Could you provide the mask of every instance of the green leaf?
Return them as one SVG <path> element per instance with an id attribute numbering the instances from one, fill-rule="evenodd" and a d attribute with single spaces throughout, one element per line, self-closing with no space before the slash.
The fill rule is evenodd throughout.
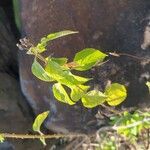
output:
<path id="1" fill-rule="evenodd" d="M 72 34 L 75 34 L 79 32 L 75 31 L 65 30 L 67 31 L 62 31 L 54 33 L 49 34 L 47 37 L 48 40 L 52 40 L 62 37 Z"/>
<path id="2" fill-rule="evenodd" d="M 3 135 L 4 134 L 0 134 L 0 143 L 3 143 L 5 139 Z"/>
<path id="3" fill-rule="evenodd" d="M 47 117 L 49 113 L 49 111 L 45 111 L 47 112 L 44 112 L 38 115 L 35 119 L 32 127 L 34 131 L 39 132 L 41 133 L 40 129 L 42 124 Z"/>
<path id="4" fill-rule="evenodd" d="M 47 112 L 44 112 L 40 114 L 36 117 L 32 126 L 32 129 L 37 132 L 41 135 L 44 135 L 40 130 L 42 124 L 45 120 L 47 117 L 49 113 L 49 111 L 45 111 Z M 44 144 L 42 145 L 46 145 L 45 139 L 44 138 L 40 138 L 40 141 Z"/>
<path id="5" fill-rule="evenodd" d="M 69 98 L 69 97 L 67 93 L 63 87 L 60 83 L 55 83 L 57 84 L 54 84 L 52 89 L 53 91 L 53 93 L 56 99 L 64 103 L 66 103 L 70 105 L 76 104 Z"/>
<path id="6" fill-rule="evenodd" d="M 81 99 L 84 106 L 88 108 L 92 108 L 97 106 L 105 102 L 106 98 L 107 98 L 106 95 L 101 92 L 97 90 L 93 90 L 91 91 L 90 91 L 84 95 L 85 96 Z"/>
<path id="7" fill-rule="evenodd" d="M 127 96 L 127 92 L 125 86 L 122 85 L 117 83 L 113 83 L 115 84 L 111 84 L 110 86 L 106 87 L 105 92 L 105 96 L 106 94 L 107 98 L 106 100 L 109 105 L 114 106 L 118 105 L 123 102 L 126 98 Z"/>
<path id="8" fill-rule="evenodd" d="M 38 43 L 38 44 L 35 49 L 36 49 L 37 53 L 41 53 L 45 51 L 46 51 L 46 43 L 45 45 L 41 43 Z"/>
<path id="9" fill-rule="evenodd" d="M 46 143 L 44 138 L 40 138 L 40 141 L 44 144 L 42 145 L 46 146 Z"/>
<path id="10" fill-rule="evenodd" d="M 71 75 L 81 84 L 83 84 L 87 82 L 93 78 L 87 78 L 75 75 L 74 76 L 71 72 L 70 75 Z"/>
<path id="11" fill-rule="evenodd" d="M 69 87 L 71 86 L 78 85 L 83 84 L 81 83 L 88 81 L 86 80 L 90 80 L 88 78 L 84 78 L 77 76 L 73 75 L 69 70 L 64 70 L 64 68 L 57 63 L 53 61 L 50 59 L 48 59 L 48 62 L 45 68 L 47 74 L 52 78 L 56 80 L 62 84 L 63 84 Z"/>
<path id="12" fill-rule="evenodd" d="M 46 51 L 47 42 L 48 42 L 55 39 L 65 36 L 72 34 L 79 33 L 77 31 L 73 31 L 68 30 L 64 31 L 53 33 L 50 34 L 45 37 L 42 38 L 40 42 L 40 43 L 37 44 L 36 48 L 38 53 L 42 53 L 42 52 Z"/>
<path id="13" fill-rule="evenodd" d="M 82 71 L 87 70 L 94 66 L 96 63 L 101 62 L 102 62 L 107 55 L 98 50 L 91 48 L 87 48 L 81 51 L 76 54 L 74 60 L 73 60 L 76 64 L 80 65 L 74 69 L 77 70 Z"/>
<path id="14" fill-rule="evenodd" d="M 48 76 L 43 68 L 36 60 L 35 58 L 34 61 L 32 65 L 32 68 L 31 69 L 33 74 L 39 79 L 43 81 L 50 82 L 54 80 Z"/>
<path id="15" fill-rule="evenodd" d="M 149 90 L 150 93 L 150 82 L 148 81 L 147 80 L 146 84 Z"/>
<path id="16" fill-rule="evenodd" d="M 81 85 L 77 85 L 79 86 L 74 86 L 71 88 L 71 92 L 70 96 L 73 101 L 78 102 L 76 101 L 80 100 L 90 87 L 89 86 Z"/>
<path id="17" fill-rule="evenodd" d="M 53 58 L 52 56 L 51 60 L 57 63 L 62 66 L 63 65 L 67 63 L 68 59 L 66 58 Z"/>
<path id="18" fill-rule="evenodd" d="M 134 128 L 133 126 L 130 130 L 131 134 L 133 134 L 135 137 L 138 133 L 138 129 L 136 125 Z"/>

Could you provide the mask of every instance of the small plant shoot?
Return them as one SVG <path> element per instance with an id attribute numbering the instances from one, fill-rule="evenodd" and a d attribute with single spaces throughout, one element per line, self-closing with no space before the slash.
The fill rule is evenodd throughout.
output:
<path id="1" fill-rule="evenodd" d="M 32 127 L 34 131 L 40 133 L 38 134 L 43 135 L 43 133 L 41 131 L 41 126 L 47 117 L 49 113 L 49 111 L 45 111 L 47 112 L 44 112 L 38 115 L 35 119 Z M 40 141 L 44 144 L 42 145 L 46 145 L 45 139 L 44 138 L 40 138 Z"/>
<path id="2" fill-rule="evenodd" d="M 91 87 L 86 83 L 93 79 L 84 77 L 73 74 L 72 71 L 75 70 L 80 72 L 82 71 L 86 71 L 97 65 L 101 63 L 106 59 L 108 55 L 104 53 L 99 50 L 92 48 L 86 48 L 76 53 L 72 61 L 68 63 L 68 59 L 64 57 L 60 58 L 56 58 L 51 56 L 47 57 L 43 57 L 42 53 L 47 51 L 47 44 L 53 40 L 64 36 L 79 33 L 75 31 L 71 31 L 67 30 L 68 31 L 63 31 L 49 34 L 41 39 L 39 43 L 35 46 L 26 38 L 20 40 L 21 44 L 17 44 L 19 48 L 27 50 L 27 54 L 34 55 L 34 59 L 32 65 L 31 70 L 34 76 L 40 80 L 53 84 L 52 89 L 53 94 L 56 99 L 61 102 L 66 104 L 73 105 L 80 100 L 84 107 L 91 108 L 95 107 L 102 104 L 106 102 L 111 106 L 115 106 L 118 105 L 126 99 L 127 93 L 125 88 L 123 85 L 116 83 L 109 85 L 103 92 L 96 89 L 91 90 Z M 37 116 L 33 124 L 33 130 L 37 132 L 41 135 L 43 135 L 40 129 L 41 125 L 48 115 L 50 113 L 47 111 Z M 45 140 L 46 139 L 40 138 L 41 142 L 46 146 Z"/>
<path id="3" fill-rule="evenodd" d="M 127 92 L 125 86 L 118 83 L 114 83 L 107 85 L 103 91 L 97 89 L 93 89 L 88 85 L 88 81 L 93 80 L 90 78 L 84 77 L 73 73 L 74 70 L 80 72 L 89 70 L 94 67 L 98 66 L 106 60 L 108 55 L 101 51 L 97 49 L 91 48 L 86 48 L 76 53 L 74 57 L 71 62 L 68 62 L 68 59 L 64 57 L 57 58 L 50 56 L 45 57 L 41 54 L 47 50 L 47 46 L 51 41 L 61 37 L 69 35 L 79 33 L 75 31 L 66 30 L 60 32 L 52 33 L 42 38 L 37 45 L 33 45 L 29 40 L 25 38 L 20 40 L 20 44 L 16 44 L 21 50 L 26 49 L 28 55 L 33 55 L 34 57 L 32 65 L 31 70 L 34 76 L 38 79 L 44 82 L 47 82 L 52 85 L 52 91 L 55 98 L 59 101 L 66 104 L 70 105 L 74 105 L 80 100 L 85 108 L 93 108 L 100 105 L 104 108 L 109 112 L 108 117 L 105 113 L 103 118 L 107 117 L 107 126 L 102 127 L 96 132 L 95 137 L 95 143 L 90 143 L 90 140 L 94 140 L 94 136 L 89 137 L 84 134 L 69 135 L 65 134 L 44 135 L 41 129 L 42 124 L 49 115 L 49 111 L 46 111 L 40 114 L 36 117 L 32 126 L 33 131 L 38 132 L 38 135 L 18 134 L 0 133 L 0 142 L 4 142 L 5 138 L 37 139 L 41 139 L 40 140 L 45 146 L 46 144 L 45 139 L 69 137 L 71 137 L 71 139 L 79 137 L 86 138 L 88 142 L 87 142 L 83 143 L 85 139 L 81 142 L 85 145 L 88 143 L 91 145 L 96 146 L 96 149 L 116 149 L 121 148 L 121 144 L 124 143 L 125 147 L 132 146 L 138 145 L 138 148 L 141 143 L 139 141 L 140 138 L 143 137 L 143 139 L 148 139 L 146 143 L 146 149 L 149 149 L 150 141 L 149 142 L 150 117 L 150 113 L 146 111 L 141 111 L 136 109 L 134 112 L 126 111 L 119 111 L 113 110 L 109 107 L 103 104 L 105 103 L 111 106 L 116 106 L 120 104 L 125 100 L 127 96 Z M 150 82 L 148 81 L 146 84 L 150 92 Z M 141 149 L 145 144 L 145 140 L 140 148 Z M 114 52 L 109 54 L 114 55 Z M 140 143 L 139 146 L 137 143 L 138 141 Z M 101 118 L 100 116 L 100 121 L 102 121 Z M 116 56 L 119 57 L 119 55 Z"/>
<path id="4" fill-rule="evenodd" d="M 27 39 L 25 38 L 19 41 L 22 43 L 17 45 L 22 48 L 20 49 L 25 49 L 27 50 L 27 54 L 34 55 L 34 60 L 31 68 L 33 75 L 34 75 L 39 79 L 46 82 L 53 84 L 52 90 L 55 98 L 59 101 L 70 105 L 75 105 L 80 99 L 83 104 L 84 107 L 91 108 L 95 107 L 102 104 L 106 102 L 111 106 L 115 106 L 118 105 L 126 99 L 127 93 L 125 87 L 122 85 L 117 83 L 111 84 L 108 88 L 107 86 L 104 92 L 97 90 L 91 90 L 90 85 L 89 87 L 87 82 L 92 79 L 76 75 L 72 73 L 73 70 L 80 71 L 85 71 L 90 69 L 96 65 L 103 62 L 107 57 L 108 55 L 104 53 L 99 50 L 92 48 L 86 48 L 76 53 L 72 61 L 73 62 L 68 62 L 68 59 L 63 57 L 61 58 L 55 58 L 51 56 L 47 57 L 42 57 L 42 53 L 47 50 L 47 44 L 53 40 L 65 36 L 78 33 L 79 32 L 67 30 L 66 31 L 56 32 L 57 33 L 52 33 L 42 38 L 39 43 L 35 46 Z"/>

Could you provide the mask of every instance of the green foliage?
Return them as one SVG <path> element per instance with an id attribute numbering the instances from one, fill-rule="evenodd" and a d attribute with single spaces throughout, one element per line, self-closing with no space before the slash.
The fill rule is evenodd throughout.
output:
<path id="1" fill-rule="evenodd" d="M 48 42 L 67 35 L 79 33 L 75 31 L 71 31 L 67 30 L 68 31 L 63 31 L 50 34 L 42 38 L 39 43 L 35 46 L 26 39 L 21 40 L 21 46 L 19 43 L 19 47 L 27 49 L 27 53 L 35 56 L 31 69 L 33 74 L 39 79 L 46 82 L 52 82 L 53 86 L 52 85 L 52 90 L 55 98 L 59 101 L 71 105 L 75 105 L 80 99 L 84 107 L 91 108 L 95 107 L 102 104 L 106 102 L 112 106 L 120 105 L 119 104 L 124 101 L 127 95 L 125 87 L 121 84 L 115 83 L 106 88 L 104 92 L 100 91 L 97 89 L 91 90 L 91 87 L 87 85 L 87 82 L 92 79 L 76 75 L 72 73 L 73 70 L 80 71 L 85 71 L 90 69 L 100 63 L 102 63 L 107 56 L 108 55 L 96 49 L 90 48 L 86 48 L 75 54 L 75 56 L 72 62 L 68 62 L 68 59 L 64 57 L 60 58 L 51 57 L 51 56 L 45 58 L 40 54 L 47 50 L 46 49 Z M 44 135 L 40 130 L 41 125 L 47 116 L 49 112 L 45 112 L 39 115 L 38 115 L 34 122 L 33 126 L 33 130 L 38 132 L 39 134 Z M 46 145 L 44 138 L 40 140 Z"/>
<path id="2" fill-rule="evenodd" d="M 68 35 L 77 33 L 79 32 L 71 31 L 67 30 L 67 31 L 58 32 L 50 34 L 45 37 L 43 37 L 39 43 L 35 47 L 30 42 L 31 47 L 28 50 L 27 54 L 31 54 L 36 56 L 33 62 L 32 67 L 31 69 L 33 74 L 39 79 L 46 82 L 53 82 L 54 84 L 52 89 L 54 96 L 57 100 L 70 105 L 74 105 L 77 101 L 81 100 L 84 106 L 88 108 L 92 108 L 102 104 L 106 102 L 110 105 L 114 106 L 118 105 L 125 100 L 127 93 L 126 95 L 126 90 L 124 86 L 120 84 L 115 83 L 106 88 L 104 92 L 97 90 L 91 90 L 90 86 L 86 85 L 89 80 L 91 80 L 90 78 L 86 78 L 84 77 L 78 76 L 72 73 L 73 70 L 81 71 L 85 71 L 90 69 L 99 63 L 103 62 L 103 61 L 107 56 L 106 54 L 96 49 L 90 48 L 86 48 L 75 54 L 75 56 L 72 62 L 68 62 L 68 59 L 63 57 L 62 58 L 58 58 L 50 57 L 45 58 L 40 54 L 45 51 L 46 51 L 46 47 L 48 42 L 55 39 Z M 24 41 L 27 42 L 27 40 Z"/>
<path id="3" fill-rule="evenodd" d="M 82 71 L 91 69 L 94 65 L 95 66 L 96 63 L 101 62 L 102 62 L 107 55 L 103 53 L 98 50 L 91 48 L 87 48 L 81 51 L 76 54 L 74 60 L 73 60 L 77 65 L 78 66 L 74 69 L 77 70 Z"/>
<path id="4" fill-rule="evenodd" d="M 47 112 L 44 112 L 38 115 L 35 119 L 33 125 L 33 130 L 37 132 L 40 132 L 40 129 L 43 122 L 47 117 L 49 113 L 49 111 L 45 111 Z"/>
<path id="5" fill-rule="evenodd" d="M 105 92 L 105 96 L 106 94 L 107 98 L 106 100 L 109 105 L 114 106 L 118 105 L 125 100 L 127 96 L 127 92 L 125 87 L 124 86 L 117 83 L 115 83 L 111 85 L 106 87 Z"/>
<path id="6" fill-rule="evenodd" d="M 64 103 L 70 104 L 71 105 L 75 104 L 70 98 L 67 93 L 63 86 L 59 83 L 55 83 L 53 86 L 53 93 L 56 99 Z"/>
<path id="7" fill-rule="evenodd" d="M 117 149 L 116 146 L 115 137 L 113 136 L 108 136 L 110 135 L 106 133 L 102 133 L 100 136 L 101 140 L 99 142 L 99 147 L 95 149 L 98 150 L 116 150 Z"/>
<path id="8" fill-rule="evenodd" d="M 31 68 L 33 74 L 39 79 L 43 81 L 49 82 L 54 80 L 53 79 L 49 77 L 46 73 L 44 69 L 36 59 L 35 58 Z"/>
<path id="9" fill-rule="evenodd" d="M 0 143 L 3 143 L 5 139 L 3 135 L 4 134 L 0 134 Z"/>
<path id="10" fill-rule="evenodd" d="M 67 63 L 68 59 L 66 58 L 53 58 L 52 56 L 51 60 L 62 66 Z M 48 61 L 48 58 L 47 59 Z"/>
<path id="11" fill-rule="evenodd" d="M 40 54 L 45 51 L 48 42 L 55 39 L 71 34 L 77 33 L 76 31 L 64 31 L 50 34 L 42 39 L 35 47 L 29 42 L 30 48 L 25 48 L 28 50 L 27 54 L 31 54 L 35 56 L 31 69 L 33 74 L 39 79 L 46 82 L 53 82 L 53 86 L 52 90 L 54 95 L 57 100 L 70 105 L 73 105 L 80 100 L 86 108 L 92 108 L 102 104 L 106 102 L 111 106 L 115 106 L 120 104 L 125 100 L 127 96 L 127 92 L 125 86 L 117 83 L 113 83 L 105 88 L 104 92 L 97 90 L 98 89 L 91 90 L 91 87 L 85 84 L 92 79 L 74 75 L 71 70 L 84 71 L 89 70 L 97 64 L 102 62 L 107 56 L 106 54 L 98 50 L 92 48 L 88 48 L 84 49 L 76 54 L 72 62 L 68 62 L 68 58 L 59 58 L 49 57 L 45 58 Z M 107 129 L 102 132 L 97 132 L 96 136 L 100 133 L 101 139 L 98 144 L 97 150 L 113 150 L 117 149 L 118 140 L 120 137 L 120 144 L 124 140 L 120 135 L 124 137 L 133 144 L 137 141 L 138 136 L 142 133 L 143 130 L 148 130 L 148 137 L 149 139 L 150 119 L 150 112 L 146 112 L 136 111 L 133 113 L 128 112 L 127 110 L 122 113 L 118 113 L 118 115 L 115 115 L 110 118 L 112 126 L 105 127 L 110 129 Z M 45 138 L 56 138 L 63 137 L 63 135 L 53 135 L 45 136 L 41 131 L 41 126 L 49 114 L 49 110 L 38 115 L 35 119 L 32 127 L 34 131 L 39 133 L 41 135 L 25 135 L 2 133 L 0 135 L 0 143 L 4 142 L 5 138 L 31 138 L 29 139 L 39 138 L 44 145 L 46 145 Z M 150 91 L 150 82 L 147 82 L 146 84 Z M 25 45 L 29 40 L 25 39 L 25 44 L 22 45 L 26 47 Z M 118 135 L 115 133 L 114 135 L 114 131 L 117 131 Z M 127 141 L 123 142 L 128 144 Z M 77 133 L 76 137 L 79 137 Z M 93 134 L 92 137 L 93 140 Z"/>
<path id="12" fill-rule="evenodd" d="M 149 90 L 150 93 L 150 82 L 148 81 L 147 80 L 146 84 Z"/>
<path id="13" fill-rule="evenodd" d="M 76 102 L 82 98 L 82 96 L 83 98 L 85 94 L 90 87 L 88 86 L 82 85 L 78 85 L 78 88 L 75 87 L 77 86 L 72 86 L 71 88 L 71 92 L 70 96 L 72 100 Z"/>
<path id="14" fill-rule="evenodd" d="M 101 92 L 97 90 L 93 90 L 88 92 L 83 96 L 82 101 L 83 105 L 88 108 L 92 108 L 97 106 L 105 102 L 106 98 L 106 95 Z"/>
<path id="15" fill-rule="evenodd" d="M 127 111 L 126 111 L 120 116 L 116 116 L 109 118 L 113 121 L 110 123 L 114 124 L 114 129 L 117 130 L 117 133 L 124 136 L 125 137 L 129 140 L 134 143 L 137 140 L 138 134 L 139 136 L 144 129 L 149 129 L 150 127 L 150 112 L 143 112 L 145 113 L 136 111 L 134 113 L 130 113 Z"/>
<path id="16" fill-rule="evenodd" d="M 49 113 L 49 111 L 45 111 L 47 112 L 44 112 L 38 115 L 35 119 L 32 127 L 34 131 L 38 132 L 40 135 L 44 135 L 43 134 L 41 131 L 41 126 L 44 121 L 47 117 Z M 46 143 L 44 138 L 40 138 L 40 141 L 44 144 L 42 145 L 46 145 Z"/>
<path id="17" fill-rule="evenodd" d="M 72 34 L 79 33 L 75 31 L 71 31 L 67 30 L 65 31 L 64 31 L 53 33 L 50 34 L 45 37 L 44 36 L 38 44 L 37 43 L 36 49 L 38 53 L 42 53 L 42 52 L 46 51 L 46 47 L 48 42 L 58 38 Z"/>

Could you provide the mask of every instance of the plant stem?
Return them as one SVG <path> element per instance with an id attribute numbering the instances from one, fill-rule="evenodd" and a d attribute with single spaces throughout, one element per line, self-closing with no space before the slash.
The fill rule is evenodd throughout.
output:
<path id="1" fill-rule="evenodd" d="M 138 121 L 134 123 L 124 126 L 114 126 L 112 127 L 114 130 L 123 129 L 131 128 L 139 125 L 144 123 L 145 122 L 150 122 L 150 118 L 146 118 L 140 121 Z"/>
<path id="2" fill-rule="evenodd" d="M 34 55 L 43 62 L 44 62 L 45 66 L 47 63 L 47 62 L 45 58 L 41 55 L 39 54 Z"/>
<path id="3" fill-rule="evenodd" d="M 35 135 L 23 134 L 19 134 L 11 133 L 13 134 L 9 133 L 1 133 L 0 135 L 1 135 L 5 138 L 9 138 L 24 139 L 38 139 L 42 138 L 46 139 L 61 138 L 65 138 L 63 137 L 70 138 L 83 137 L 87 137 L 87 135 L 83 134 L 60 134 L 46 135 Z"/>
<path id="4" fill-rule="evenodd" d="M 139 60 L 144 60 L 144 58 L 143 58 L 129 54 L 125 53 L 120 53 L 112 52 L 114 53 L 110 52 L 109 51 L 109 55 L 116 56 L 114 57 L 126 56 Z"/>

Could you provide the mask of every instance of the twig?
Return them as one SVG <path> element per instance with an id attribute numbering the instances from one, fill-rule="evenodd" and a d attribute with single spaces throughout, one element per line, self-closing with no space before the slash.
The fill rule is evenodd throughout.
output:
<path id="1" fill-rule="evenodd" d="M 112 112 L 114 114 L 119 115 L 121 112 L 117 110 L 115 110 L 103 104 L 101 104 L 101 106 L 110 112 Z"/>
<path id="2" fill-rule="evenodd" d="M 113 52 L 109 52 L 109 55 L 116 56 L 114 57 L 126 56 L 136 59 L 140 60 L 144 60 L 144 58 L 143 58 L 129 54 L 125 53 L 119 53 Z"/>
<path id="3" fill-rule="evenodd" d="M 60 134 L 46 135 L 35 135 L 23 134 L 19 134 L 11 133 L 13 134 L 9 133 L 0 133 L 1 136 L 5 138 L 9 138 L 24 139 L 38 139 L 42 138 L 46 139 L 61 138 L 68 138 L 83 137 L 87 137 L 87 135 L 85 134 Z"/>
<path id="4" fill-rule="evenodd" d="M 141 121 L 138 121 L 134 123 L 124 126 L 114 126 L 112 127 L 114 130 L 123 129 L 131 128 L 139 125 L 145 122 L 149 122 L 150 120 L 150 118 L 146 118 Z"/>

